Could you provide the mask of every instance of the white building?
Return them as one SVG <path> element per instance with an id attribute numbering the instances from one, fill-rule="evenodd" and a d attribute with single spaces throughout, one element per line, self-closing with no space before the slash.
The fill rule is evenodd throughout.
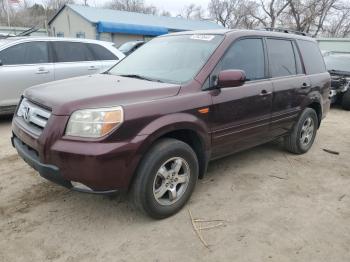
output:
<path id="1" fill-rule="evenodd" d="M 61 8 L 53 18 L 49 22 L 50 32 L 52 36 L 63 37 L 73 37 L 95 39 L 114 42 L 118 46 L 126 42 L 136 40 L 147 40 L 153 37 L 172 32 L 208 29 L 219 29 L 223 27 L 211 21 L 189 20 L 183 18 L 159 16 L 131 12 L 119 11 L 109 9 L 95 8 L 86 6 L 74 5 L 68 4 Z"/>

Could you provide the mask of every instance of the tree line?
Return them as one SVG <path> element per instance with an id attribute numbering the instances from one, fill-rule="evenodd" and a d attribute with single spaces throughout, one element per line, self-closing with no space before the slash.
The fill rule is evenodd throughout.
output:
<path id="1" fill-rule="evenodd" d="M 212 20 L 225 27 L 230 28 L 235 28 L 250 29 L 272 27 L 280 27 L 305 32 L 313 36 L 336 37 L 348 37 L 350 34 L 350 1 L 346 0 L 211 0 L 208 6 L 203 6 L 192 4 L 185 6 L 179 14 L 172 14 L 166 10 L 161 10 L 155 6 L 147 4 L 144 0 L 111 0 L 102 6 L 103 7 L 118 10 L 165 16 L 169 16 L 174 15 L 183 17 L 187 19 L 206 20 Z M 10 14 L 11 26 L 26 26 L 24 27 L 37 26 L 47 28 L 47 23 L 60 8 L 66 4 L 73 3 L 96 6 L 96 1 L 92 0 L 42 0 L 40 4 L 32 4 L 30 0 L 22 0 L 18 7 L 10 6 L 9 14 Z M 7 6 L 5 0 L 0 0 L 0 25 L 7 25 Z"/>

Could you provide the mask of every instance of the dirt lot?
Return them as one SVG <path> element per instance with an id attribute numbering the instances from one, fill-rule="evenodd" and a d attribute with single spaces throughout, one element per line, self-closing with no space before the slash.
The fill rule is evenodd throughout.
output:
<path id="1" fill-rule="evenodd" d="M 124 196 L 109 197 L 89 195 L 73 192 L 52 184 L 41 178 L 18 157 L 10 145 L 10 120 L 6 119 L 0 120 L 0 261 L 205 261 L 337 261 L 350 261 L 350 112 L 334 109 L 323 123 L 314 146 L 308 154 L 301 156 L 292 155 L 284 152 L 280 143 L 275 142 L 211 163 L 206 178 L 200 181 L 190 202 L 180 213 L 168 219 L 160 221 L 151 220 L 135 211 L 127 202 Z M 223 226 L 201 231 L 203 236 L 210 246 L 205 248 L 193 230 L 188 210 L 190 209 L 194 217 L 209 220 L 218 219 L 223 220 Z M 335 155 L 324 152 L 324 148 L 338 151 L 341 155 Z"/>

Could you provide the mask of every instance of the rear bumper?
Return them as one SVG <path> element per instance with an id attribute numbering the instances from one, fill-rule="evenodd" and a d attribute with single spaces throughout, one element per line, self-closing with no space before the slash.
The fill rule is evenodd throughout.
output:
<path id="1" fill-rule="evenodd" d="M 96 191 L 85 186 L 74 186 L 71 181 L 64 178 L 57 166 L 44 164 L 40 162 L 39 157 L 36 151 L 32 149 L 17 138 L 14 135 L 11 139 L 13 145 L 16 149 L 21 158 L 29 165 L 34 169 L 39 172 L 40 176 L 52 182 L 73 190 L 85 193 L 102 194 L 111 194 L 117 192 L 117 190 L 100 191 Z"/>

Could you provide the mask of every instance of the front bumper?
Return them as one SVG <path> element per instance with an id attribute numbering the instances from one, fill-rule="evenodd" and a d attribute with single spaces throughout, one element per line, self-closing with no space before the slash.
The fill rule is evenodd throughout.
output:
<path id="1" fill-rule="evenodd" d="M 74 183 L 75 185 L 72 184 L 72 182 L 64 178 L 61 173 L 58 167 L 41 163 L 38 156 L 36 151 L 32 149 L 17 138 L 14 135 L 11 139 L 13 145 L 16 149 L 21 158 L 29 165 L 37 171 L 39 172 L 40 176 L 50 181 L 70 189 L 81 192 L 85 193 L 102 194 L 111 194 L 117 192 L 117 190 L 100 191 L 96 191 L 87 187 L 88 186 L 81 185 L 81 186 Z"/>

